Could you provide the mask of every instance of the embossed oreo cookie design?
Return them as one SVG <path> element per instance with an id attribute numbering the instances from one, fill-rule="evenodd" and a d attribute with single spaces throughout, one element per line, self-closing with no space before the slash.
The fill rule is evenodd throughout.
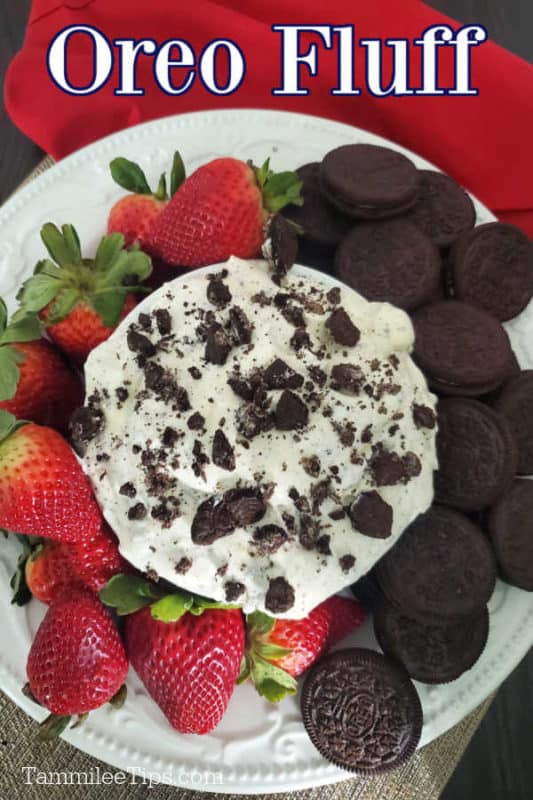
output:
<path id="1" fill-rule="evenodd" d="M 301 701 L 303 721 L 311 740 L 324 757 L 340 767 L 360 774 L 373 775 L 394 769 L 410 757 L 415 750 L 421 735 L 422 725 L 422 712 L 419 698 L 413 685 L 404 669 L 376 652 L 360 649 L 340 650 L 321 660 L 309 673 L 304 685 Z"/>
<path id="2" fill-rule="evenodd" d="M 409 354 L 413 341 L 412 325 L 404 312 L 384 304 L 371 304 L 355 293 L 291 271 L 280 284 L 272 281 L 267 264 L 232 259 L 226 264 L 188 274 L 154 292 L 112 337 L 91 355 L 86 370 L 89 395 L 99 400 L 78 425 L 86 448 L 84 463 L 105 514 L 120 540 L 122 552 L 135 566 L 199 594 L 225 602 L 229 593 L 247 611 L 260 610 L 279 616 L 301 618 L 326 597 L 358 579 L 385 553 L 416 514 L 425 510 L 431 502 L 436 428 L 420 424 L 420 407 L 430 419 L 435 403 Z M 372 521 L 372 504 L 379 499 L 380 519 Z"/>

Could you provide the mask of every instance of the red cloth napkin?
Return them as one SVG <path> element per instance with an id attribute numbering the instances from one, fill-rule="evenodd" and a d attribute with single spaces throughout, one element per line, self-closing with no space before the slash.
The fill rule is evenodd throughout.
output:
<path id="1" fill-rule="evenodd" d="M 533 236 L 533 67 L 489 41 L 473 51 L 473 85 L 479 87 L 479 97 L 402 97 L 374 98 L 365 91 L 358 97 L 331 96 L 330 91 L 336 84 L 336 55 L 320 48 L 318 77 L 303 80 L 311 89 L 309 96 L 279 97 L 270 92 L 279 83 L 280 65 L 279 35 L 271 31 L 271 24 L 313 24 L 325 19 L 330 24 L 355 24 L 357 36 L 383 38 L 418 38 L 427 26 L 451 21 L 417 0 L 374 0 L 360 4 L 349 0 L 329 0 L 326 6 L 319 0 L 195 0 L 191 4 L 165 0 L 34 0 L 24 46 L 10 66 L 5 87 L 5 105 L 15 124 L 56 159 L 111 132 L 153 118 L 201 109 L 229 107 L 259 107 L 292 110 L 336 119 L 380 133 L 425 156 L 481 198 L 500 218 L 520 225 Z M 89 96 L 72 97 L 61 92 L 52 82 L 46 70 L 46 51 L 54 35 L 71 24 L 89 24 L 99 29 L 109 38 L 152 38 L 161 43 L 170 37 L 185 38 L 198 53 L 212 38 L 230 38 L 239 44 L 247 60 L 247 74 L 241 87 L 229 97 L 210 95 L 197 79 L 191 91 L 178 97 L 166 96 L 153 82 L 152 59 L 142 55 L 138 63 L 138 84 L 146 88 L 145 96 L 117 97 L 112 93 L 117 80 L 110 80 L 105 88 Z M 71 81 L 91 75 L 91 50 L 82 43 L 68 55 Z M 449 59 L 441 73 L 443 85 L 451 85 L 452 63 Z M 411 72 L 419 75 L 419 48 L 412 48 Z"/>

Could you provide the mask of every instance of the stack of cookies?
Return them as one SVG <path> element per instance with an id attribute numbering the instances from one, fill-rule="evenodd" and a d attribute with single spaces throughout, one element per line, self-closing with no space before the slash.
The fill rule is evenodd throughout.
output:
<path id="1" fill-rule="evenodd" d="M 525 591 L 533 591 L 533 482 L 524 477 L 533 475 L 533 370 L 521 370 L 503 324 L 521 313 L 533 298 L 533 243 L 519 228 L 498 222 L 477 226 L 473 200 L 452 178 L 438 172 L 417 169 L 407 157 L 389 148 L 357 143 L 334 149 L 319 163 L 306 164 L 297 171 L 303 183 L 304 205 L 283 212 L 301 228 L 298 261 L 334 275 L 371 301 L 388 301 L 410 313 L 416 334 L 414 357 L 438 398 L 438 459 L 434 505 L 416 520 L 370 574 L 352 588 L 357 597 L 373 610 L 376 639 L 385 655 L 357 649 L 338 651 L 319 662 L 307 677 L 302 696 L 302 712 L 307 731 L 318 750 L 337 765 L 366 775 L 393 769 L 412 754 L 421 734 L 422 716 L 418 697 L 410 678 L 430 685 L 451 682 L 472 667 L 485 648 L 489 631 L 488 603 L 497 577 Z"/>

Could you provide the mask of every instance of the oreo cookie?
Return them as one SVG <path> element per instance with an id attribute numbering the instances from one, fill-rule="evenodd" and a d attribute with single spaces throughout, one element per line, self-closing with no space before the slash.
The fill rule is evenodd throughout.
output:
<path id="1" fill-rule="evenodd" d="M 533 402 L 533 370 L 525 370 L 512 377 L 498 395 L 494 403 L 495 409 L 506 418 L 516 441 L 518 450 L 518 458 L 517 473 L 524 475 L 533 474 L 533 416 L 532 412 Z"/>
<path id="2" fill-rule="evenodd" d="M 490 540 L 495 552 L 501 576 L 507 583 L 528 591 L 533 591 L 533 481 L 517 478 L 509 490 L 490 510 L 487 521 Z"/>
<path id="3" fill-rule="evenodd" d="M 339 147 L 327 154 L 323 160 L 320 169 L 320 179 L 322 191 L 328 200 L 343 213 L 354 218 L 377 219 L 397 215 L 407 210 L 417 202 L 420 180 L 419 172 L 411 161 L 399 152 L 385 147 L 365 144 L 354 144 Z"/>
<path id="4" fill-rule="evenodd" d="M 382 597 L 382 593 L 375 575 L 374 569 L 370 572 L 358 579 L 355 583 L 351 585 L 350 589 L 355 598 L 368 610 L 372 610 Z"/>
<path id="5" fill-rule="evenodd" d="M 470 230 L 475 224 L 476 214 L 473 202 L 467 192 L 449 176 L 441 172 L 430 170 L 419 170 L 420 181 L 419 198 L 415 206 L 407 213 L 406 218 L 413 223 L 439 248 L 448 248 L 463 234 Z"/>
<path id="6" fill-rule="evenodd" d="M 489 600 L 494 589 L 496 576 L 496 565 L 490 545 L 480 528 L 459 512 L 440 506 L 433 506 L 429 511 L 421 515 L 410 525 L 396 544 L 380 561 L 376 568 L 376 575 L 380 586 L 387 599 L 409 617 L 432 622 L 449 622 L 479 614 Z"/>
<path id="7" fill-rule="evenodd" d="M 389 302 L 405 310 L 412 310 L 429 301 L 438 293 L 441 282 L 441 261 L 438 249 L 416 225 L 406 219 L 394 219 L 377 222 L 366 222 L 356 226 L 340 244 L 335 257 L 335 272 L 339 279 L 371 301 Z"/>
<path id="8" fill-rule="evenodd" d="M 439 467 L 434 477 L 435 501 L 465 511 L 478 511 L 494 502 L 511 483 L 516 471 L 517 459 L 517 450 L 510 428 L 505 419 L 490 408 L 477 400 L 461 398 L 441 400 L 438 407 L 438 421 L 437 450 Z"/>
<path id="9" fill-rule="evenodd" d="M 386 601 L 382 601 L 374 610 L 374 630 L 378 643 L 384 653 L 402 664 L 412 679 L 428 684 L 445 684 L 458 678 L 476 663 L 486 646 L 489 629 L 489 615 L 486 607 L 477 615 L 447 624 L 424 622 L 410 618 Z"/>
<path id="10" fill-rule="evenodd" d="M 312 743 L 325 758 L 341 768 L 363 775 L 373 776 L 395 769 L 413 755 L 420 740 L 423 721 L 422 708 L 416 689 L 402 666 L 374 651 L 363 649 L 351 648 L 332 653 L 321 659 L 308 673 L 302 690 L 301 705 L 303 722 Z"/>
<path id="11" fill-rule="evenodd" d="M 498 222 L 494 222 L 477 227 L 459 239 L 450 252 L 449 261 L 449 271 L 454 293 L 457 298 L 481 307 L 501 320 L 508 320 L 519 314 L 528 304 L 533 296 L 533 243 L 525 233 L 515 226 Z"/>
<path id="12" fill-rule="evenodd" d="M 320 162 L 315 162 L 304 165 L 295 171 L 302 182 L 302 188 L 301 193 L 304 201 L 302 206 L 288 205 L 282 212 L 284 216 L 298 225 L 303 230 L 302 239 L 307 243 L 312 243 L 331 250 L 337 246 L 354 224 L 352 219 L 344 216 L 326 200 L 321 191 L 319 174 L 320 170 Z"/>
<path id="13" fill-rule="evenodd" d="M 496 388 L 505 380 L 512 369 L 513 355 L 507 334 L 499 321 L 484 310 L 456 300 L 436 302 L 421 308 L 412 316 L 416 336 L 414 358 L 426 376 L 430 387 L 442 394 L 476 396 L 489 392 Z"/>

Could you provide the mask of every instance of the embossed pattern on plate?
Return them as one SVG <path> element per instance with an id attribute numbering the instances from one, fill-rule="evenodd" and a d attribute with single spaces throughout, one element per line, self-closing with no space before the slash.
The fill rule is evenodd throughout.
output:
<path id="1" fill-rule="evenodd" d="M 295 114 L 254 110 L 227 110 L 170 117 L 120 132 L 72 155 L 27 185 L 0 210 L 0 291 L 13 309 L 17 289 L 42 254 L 38 228 L 46 221 L 75 224 L 87 249 L 94 248 L 105 227 L 109 205 L 123 193 L 109 177 L 107 166 L 111 159 L 120 154 L 142 163 L 152 183 L 169 164 L 171 152 L 179 148 L 190 170 L 213 157 L 227 155 L 263 161 L 269 155 L 275 169 L 289 169 L 320 158 L 330 149 L 354 141 L 381 144 L 391 144 L 367 132 L 327 120 Z M 218 729 L 205 737 L 181 736 L 172 730 L 133 672 L 129 673 L 127 702 L 119 712 L 104 708 L 92 713 L 84 725 L 64 737 L 80 749 L 117 767 L 157 772 L 166 782 L 199 789 L 198 776 L 208 770 L 213 773 L 212 784 L 201 783 L 201 790 L 244 794 L 296 790 L 347 779 L 349 775 L 326 762 L 312 746 L 302 726 L 298 698 L 290 698 L 275 707 L 263 702 L 248 685 L 236 689 L 227 714 Z M 476 666 L 457 681 L 439 688 L 417 685 L 424 710 L 423 745 L 455 725 L 499 686 L 533 644 L 533 595 L 499 583 L 490 604 L 491 630 L 487 649 Z M 37 720 L 46 715 L 20 692 L 25 680 L 25 663 L 32 636 L 45 610 L 36 600 L 22 609 L 11 606 L 8 582 L 17 558 L 17 545 L 13 540 L 3 541 L 0 553 L 0 640 L 10 645 L 0 651 L 0 686 L 20 707 Z M 533 305 L 506 326 L 522 367 L 533 367 Z M 377 648 L 369 622 L 347 643 Z M 478 222 L 490 222 L 494 217 L 477 201 Z M 436 168 L 424 160 L 393 144 L 423 168 Z"/>

